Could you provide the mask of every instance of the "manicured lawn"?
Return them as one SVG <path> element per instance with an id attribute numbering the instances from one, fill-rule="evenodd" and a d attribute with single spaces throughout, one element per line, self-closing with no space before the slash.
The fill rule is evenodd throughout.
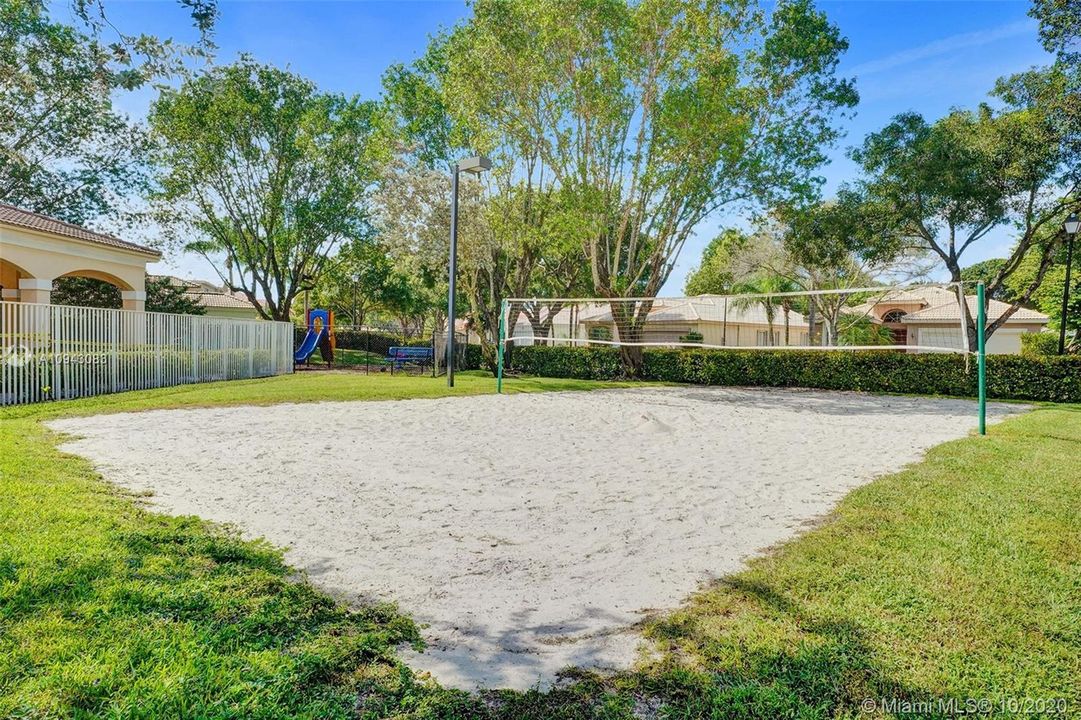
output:
<path id="1" fill-rule="evenodd" d="M 445 690 L 424 681 L 394 660 L 392 645 L 419 639 L 415 625 L 387 606 L 348 612 L 293 576 L 276 550 L 191 519 L 153 515 L 100 480 L 84 460 L 60 454 L 39 420 L 60 415 L 209 405 L 446 396 L 444 379 L 315 372 L 268 380 L 184 387 L 0 411 L 0 717 L 127 717 L 676 718 L 826 718 L 859 716 L 866 699 L 989 701 L 1000 716 L 1077 717 L 1081 710 L 1081 407 L 1044 407 L 991 428 L 989 433 L 934 448 L 925 461 L 856 491 L 822 525 L 695 596 L 679 611 L 647 621 L 643 631 L 658 644 L 655 656 L 635 670 L 609 679 L 580 673 L 550 693 L 491 692 L 480 696 Z M 577 380 L 510 380 L 509 392 L 609 386 Z M 1012 712 L 1010 702 L 1063 700 L 1065 713 Z M 460 375 L 454 394 L 492 392 L 491 377 Z M 903 717 L 945 717 L 944 712 L 897 714 Z"/>
<path id="2" fill-rule="evenodd" d="M 334 364 L 340 366 L 360 366 L 381 367 L 386 364 L 386 359 L 384 355 L 376 353 L 360 350 L 340 349 L 335 350 Z"/>
<path id="3" fill-rule="evenodd" d="M 124 393 L 50 404 L 19 406 L 0 409 L 0 418 L 25 418 L 40 419 L 52 417 L 146 410 L 158 408 L 203 407 L 230 405 L 261 405 L 294 402 L 407 399 L 495 393 L 495 381 L 490 375 L 476 371 L 456 374 L 454 389 L 446 388 L 446 378 L 388 372 L 370 376 L 357 373 L 319 370 L 261 379 L 180 386 L 138 392 Z M 547 378 L 514 378 L 504 384 L 505 393 L 595 389 L 629 384 Z"/>
<path id="4" fill-rule="evenodd" d="M 337 368 L 360 367 L 368 367 L 375 371 L 382 367 L 388 367 L 385 355 L 378 353 L 361 350 L 343 349 L 339 348 L 334 351 L 333 367 Z M 322 368 L 326 365 L 317 351 L 309 361 L 311 365 L 317 368 Z M 430 368 L 427 374 L 431 374 Z"/>
<path id="5" fill-rule="evenodd" d="M 0 410 L 0 717 L 353 717 L 357 668 L 398 670 L 389 648 L 419 639 L 413 623 L 386 606 L 349 612 L 295 577 L 274 547 L 239 540 L 235 535 L 192 518 L 173 518 L 142 511 L 134 501 L 103 482 L 85 461 L 57 452 L 54 438 L 38 421 L 64 415 L 212 405 L 426 397 L 494 392 L 494 380 L 476 373 L 459 375 L 453 391 L 439 378 L 320 372 L 251 381 L 188 386 Z M 509 381 L 507 392 L 600 388 L 600 383 L 538 379 Z"/>

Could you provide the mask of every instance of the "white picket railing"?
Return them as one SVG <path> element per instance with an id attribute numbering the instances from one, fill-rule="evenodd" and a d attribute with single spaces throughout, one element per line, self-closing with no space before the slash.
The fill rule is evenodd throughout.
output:
<path id="1" fill-rule="evenodd" d="M 223 319 L 197 316 L 0 301 L 0 405 L 22 404 L 192 383 L 271 376 L 293 371 L 293 329 L 290 323 Z"/>

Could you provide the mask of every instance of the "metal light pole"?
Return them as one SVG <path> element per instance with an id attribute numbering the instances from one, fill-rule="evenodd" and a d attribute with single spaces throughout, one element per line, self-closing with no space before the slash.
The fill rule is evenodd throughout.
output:
<path id="1" fill-rule="evenodd" d="M 452 174 L 451 228 L 450 235 L 448 300 L 446 356 L 448 387 L 454 387 L 454 363 L 455 319 L 457 231 L 459 173 L 465 172 L 477 175 L 491 169 L 491 161 L 485 156 L 475 156 L 463 159 L 453 167 Z"/>
<path id="2" fill-rule="evenodd" d="M 1067 237 L 1067 260 L 1060 321 L 1060 332 L 1058 350 L 1058 355 L 1063 355 L 1065 351 L 1065 339 L 1069 300 L 1074 239 L 1081 225 L 1081 221 L 1076 214 L 1071 214 L 1064 223 L 1064 227 Z"/>
<path id="3" fill-rule="evenodd" d="M 314 279 L 312 275 L 308 274 L 302 274 L 301 279 L 302 286 L 304 293 L 304 312 L 305 324 L 308 320 L 308 315 L 310 310 L 309 295 L 312 285 Z"/>

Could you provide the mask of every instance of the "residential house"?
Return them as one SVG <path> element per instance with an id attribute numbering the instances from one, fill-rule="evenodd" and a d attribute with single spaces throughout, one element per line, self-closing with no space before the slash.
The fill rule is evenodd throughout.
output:
<path id="1" fill-rule="evenodd" d="M 210 317 L 250 320 L 264 319 L 246 297 L 241 294 L 231 292 L 226 288 L 201 280 L 185 279 L 173 276 L 151 276 L 156 279 L 165 278 L 172 284 L 184 288 L 184 295 L 198 303 L 206 309 L 206 315 Z"/>
<path id="2" fill-rule="evenodd" d="M 966 336 L 962 328 L 962 321 L 958 292 L 946 288 L 929 286 L 910 290 L 890 291 L 851 309 L 851 314 L 863 313 L 875 323 L 889 328 L 895 344 L 914 346 L 914 352 L 925 352 L 927 348 L 948 348 L 961 349 L 966 347 Z M 987 353 L 992 354 L 1020 354 L 1022 334 L 1045 331 L 1049 320 L 1047 316 L 1034 310 L 1021 307 L 987 339 Z M 995 322 L 1010 308 L 1009 304 L 995 300 L 988 300 L 987 323 Z M 976 297 L 969 294 L 966 298 L 967 312 L 974 317 L 977 311 Z"/>
<path id="3" fill-rule="evenodd" d="M 773 305 L 772 322 L 765 304 L 752 299 L 742 300 L 720 296 L 703 295 L 689 298 L 658 298 L 653 301 L 637 342 L 653 344 L 673 344 L 683 342 L 690 337 L 704 345 L 734 347 L 798 346 L 809 344 L 809 330 L 806 318 L 800 313 Z M 557 340 L 575 339 L 577 344 L 584 344 L 588 341 L 618 341 L 620 337 L 619 323 L 614 319 L 610 303 L 573 304 L 561 309 L 554 319 L 550 336 Z M 534 332 L 524 316 L 518 319 L 513 330 L 513 337 L 524 338 L 514 344 L 528 344 Z"/>

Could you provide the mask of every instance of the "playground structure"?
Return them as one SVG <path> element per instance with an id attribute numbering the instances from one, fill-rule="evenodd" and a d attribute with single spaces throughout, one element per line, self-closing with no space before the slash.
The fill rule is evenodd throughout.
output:
<path id="1" fill-rule="evenodd" d="M 319 349 L 323 360 L 330 366 L 333 362 L 336 343 L 334 331 L 334 318 L 332 310 L 312 309 L 308 311 L 306 321 L 307 331 L 299 347 L 294 354 L 294 362 L 298 364 L 306 364 L 317 348 Z"/>

